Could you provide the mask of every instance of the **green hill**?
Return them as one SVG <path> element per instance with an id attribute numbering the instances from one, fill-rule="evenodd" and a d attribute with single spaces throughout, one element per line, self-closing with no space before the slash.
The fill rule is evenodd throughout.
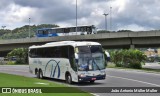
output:
<path id="1" fill-rule="evenodd" d="M 0 29 L 0 39 L 16 39 L 25 38 L 29 37 L 29 25 L 24 25 L 26 26 L 23 26 L 19 28 L 15 28 L 14 30 L 4 29 Z M 40 25 L 30 25 L 30 29 L 31 37 L 34 37 L 37 29 L 42 28 L 49 28 L 60 27 L 58 25 L 52 24 L 42 24 Z"/>

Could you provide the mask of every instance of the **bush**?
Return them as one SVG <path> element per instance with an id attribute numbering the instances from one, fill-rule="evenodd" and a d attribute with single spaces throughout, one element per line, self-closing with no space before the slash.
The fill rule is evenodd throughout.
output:
<path id="1" fill-rule="evenodd" d="M 25 64 L 24 60 L 17 59 L 15 63 L 16 64 Z"/>
<path id="2" fill-rule="evenodd" d="M 144 53 L 136 49 L 134 50 L 135 49 L 130 49 L 128 50 L 119 50 L 113 51 L 109 54 L 111 54 L 111 61 L 115 63 L 117 67 L 123 67 L 132 68 L 141 69 L 142 67 L 142 65 L 140 64 L 144 63 L 144 62 L 146 59 L 146 55 L 144 55 Z"/>

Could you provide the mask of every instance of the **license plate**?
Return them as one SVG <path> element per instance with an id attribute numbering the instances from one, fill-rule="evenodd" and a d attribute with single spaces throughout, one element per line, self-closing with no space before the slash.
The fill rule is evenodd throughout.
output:
<path id="1" fill-rule="evenodd" d="M 96 78 L 92 78 L 92 80 L 96 80 Z"/>

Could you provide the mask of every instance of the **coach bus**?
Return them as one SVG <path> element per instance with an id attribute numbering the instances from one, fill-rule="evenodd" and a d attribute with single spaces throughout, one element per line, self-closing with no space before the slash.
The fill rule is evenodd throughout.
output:
<path id="1" fill-rule="evenodd" d="M 105 69 L 106 68 L 104 54 L 103 55 L 101 44 L 100 44 L 96 42 L 74 41 L 62 41 L 60 42 L 55 42 L 49 43 L 39 46 L 33 46 L 29 47 L 29 68 L 31 73 L 35 74 L 38 78 L 42 78 L 46 77 L 64 80 L 66 80 L 67 83 L 77 82 L 81 82 L 88 81 L 92 83 L 96 80 L 101 80 L 105 79 L 106 76 Z"/>
<path id="2" fill-rule="evenodd" d="M 82 35 L 91 34 L 95 34 L 96 32 L 96 27 L 95 29 L 94 25 L 90 25 L 92 26 L 77 26 L 77 33 L 76 31 L 76 27 L 64 27 L 50 28 L 42 28 L 37 30 L 36 35 L 38 37 L 49 37 L 60 36 L 75 35 Z"/>

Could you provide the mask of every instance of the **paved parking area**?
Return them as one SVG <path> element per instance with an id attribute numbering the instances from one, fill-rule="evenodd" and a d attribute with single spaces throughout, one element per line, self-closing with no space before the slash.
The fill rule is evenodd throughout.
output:
<path id="1" fill-rule="evenodd" d="M 147 64 L 143 65 L 143 69 L 144 68 L 157 69 L 160 69 L 160 65 L 159 62 L 154 62 L 152 63 L 145 63 Z"/>

